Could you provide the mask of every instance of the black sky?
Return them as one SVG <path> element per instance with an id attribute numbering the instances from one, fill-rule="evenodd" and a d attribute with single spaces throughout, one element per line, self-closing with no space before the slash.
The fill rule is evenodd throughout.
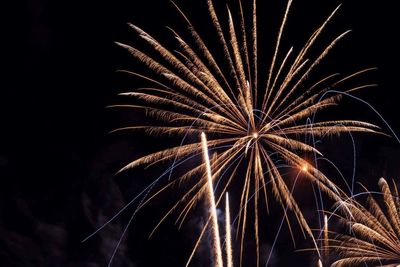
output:
<path id="1" fill-rule="evenodd" d="M 119 41 L 134 44 L 137 39 L 125 22 L 131 22 L 140 26 L 167 43 L 169 47 L 174 47 L 173 39 L 168 36 L 165 26 L 172 26 L 184 33 L 184 25 L 168 0 L 64 1 L 27 0 L 2 4 L 3 17 L 2 30 L 0 104 L 0 266 L 105 266 L 127 220 L 132 209 L 98 235 L 82 245 L 80 240 L 108 218 L 151 180 L 145 172 L 131 173 L 113 178 L 114 173 L 139 154 L 148 151 L 148 146 L 156 146 L 154 139 L 138 135 L 108 135 L 107 132 L 136 118 L 134 113 L 122 115 L 104 107 L 118 101 L 117 94 L 136 85 L 125 76 L 116 73 L 116 69 L 138 67 L 127 53 L 112 42 Z M 366 67 L 378 67 L 366 80 L 378 83 L 379 87 L 359 94 L 379 111 L 396 132 L 400 133 L 400 122 L 398 118 L 399 42 L 399 16 L 394 1 L 344 0 L 340 13 L 326 32 L 333 34 L 349 29 L 354 31 L 338 48 L 322 67 L 328 72 L 339 71 L 346 73 Z M 147 242 L 146 235 L 162 213 L 158 202 L 140 215 L 133 229 L 119 251 L 114 266 L 182 266 L 193 244 L 192 227 L 201 223 L 196 215 L 181 232 L 170 226 L 165 226 L 153 240 Z M 380 176 L 398 177 L 400 145 L 393 138 L 357 136 L 357 178 L 373 187 Z M 289 20 L 289 31 L 284 40 L 287 45 L 302 43 L 298 39 L 304 38 L 341 2 L 334 0 L 295 0 Z M 274 37 L 283 11 L 281 1 L 262 1 L 258 10 L 263 17 L 259 32 L 270 38 Z M 314 258 L 294 253 L 290 240 L 280 240 L 274 266 L 288 266 L 295 261 L 298 266 L 308 266 Z M 208 19 L 203 0 L 177 1 L 207 37 L 215 36 L 201 22 Z M 350 101 L 341 112 L 348 114 L 355 118 L 373 121 L 384 128 L 384 124 L 364 105 Z M 347 170 L 351 166 L 342 152 L 351 152 L 351 149 L 337 149 L 334 142 L 329 154 Z M 195 262 L 196 266 L 207 266 L 207 261 L 200 258 L 208 252 L 203 250 Z M 261 47 L 270 54 L 272 47 Z"/>

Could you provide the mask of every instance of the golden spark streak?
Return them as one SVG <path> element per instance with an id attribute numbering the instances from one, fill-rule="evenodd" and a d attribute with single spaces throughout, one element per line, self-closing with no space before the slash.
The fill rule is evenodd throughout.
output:
<path id="1" fill-rule="evenodd" d="M 226 245 L 227 267 L 233 267 L 232 247 L 231 232 L 231 221 L 230 216 L 229 199 L 229 195 L 230 194 L 226 193 L 225 213 L 225 227 L 226 237 L 225 241 Z"/>
<path id="2" fill-rule="evenodd" d="M 329 232 L 328 223 L 328 219 L 327 215 L 324 215 L 324 242 L 323 247 L 324 245 L 323 252 L 325 265 L 329 263 Z"/>
<path id="3" fill-rule="evenodd" d="M 207 179 L 207 188 L 206 195 L 209 202 L 210 207 L 211 219 L 212 243 L 214 255 L 214 261 L 215 267 L 223 267 L 223 266 L 220 237 L 219 232 L 218 222 L 217 215 L 215 200 L 213 189 L 212 176 L 210 162 L 208 153 L 208 149 L 206 136 L 204 132 L 201 133 L 201 138 L 203 154 L 204 161 L 206 165 Z"/>

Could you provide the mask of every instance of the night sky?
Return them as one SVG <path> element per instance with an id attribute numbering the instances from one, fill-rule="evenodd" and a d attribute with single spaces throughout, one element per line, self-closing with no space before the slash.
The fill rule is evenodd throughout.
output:
<path id="1" fill-rule="evenodd" d="M 141 116 L 132 111 L 116 111 L 105 107 L 122 101 L 116 94 L 136 87 L 138 81 L 115 71 L 119 69 L 141 69 L 128 53 L 116 45 L 114 40 L 136 45 L 138 39 L 126 23 L 131 22 L 143 28 L 173 49 L 177 46 L 164 26 L 170 26 L 182 33 L 186 30 L 176 11 L 168 0 L 62 1 L 26 0 L 2 4 L 2 31 L 0 103 L 0 266 L 106 266 L 113 250 L 134 208 L 129 208 L 111 224 L 85 243 L 80 241 L 110 218 L 155 177 L 157 170 L 147 172 L 140 169 L 113 176 L 117 171 L 130 161 L 148 152 L 157 150 L 167 140 L 148 137 L 140 133 L 107 134 L 111 129 L 135 123 Z M 348 29 L 354 30 L 335 50 L 316 74 L 337 72 L 350 73 L 366 67 L 379 68 L 363 78 L 367 82 L 378 83 L 379 87 L 366 90 L 357 94 L 375 107 L 396 132 L 400 134 L 400 122 L 398 115 L 399 44 L 397 40 L 399 17 L 393 1 L 349 0 L 343 2 L 343 6 L 322 39 L 332 37 Z M 193 245 L 203 219 L 201 209 L 196 210 L 179 232 L 169 219 L 151 240 L 147 240 L 147 235 L 177 196 L 170 191 L 139 213 L 117 253 L 113 266 L 183 266 Z M 366 136 L 356 134 L 357 179 L 373 189 L 381 176 L 398 179 L 400 146 L 395 139 L 382 136 Z M 283 47 L 299 46 L 341 1 L 295 0 L 288 22 L 288 30 L 283 41 Z M 259 35 L 266 45 L 259 48 L 263 58 L 269 57 L 273 47 L 266 44 L 276 36 L 285 1 L 260 1 L 258 9 L 260 18 Z M 314 254 L 295 252 L 286 229 L 279 240 L 270 266 L 309 266 L 315 263 Z M 352 148 L 347 137 L 335 137 L 324 144 L 322 150 L 350 177 L 352 167 Z M 373 122 L 382 127 L 386 133 L 390 133 L 378 116 L 365 105 L 346 99 L 333 115 Z M 209 21 L 204 0 L 176 1 L 208 40 L 215 37 L 206 25 Z M 276 218 L 282 216 L 277 212 L 265 217 L 263 250 L 269 251 L 277 226 Z M 207 244 L 203 244 L 192 266 L 209 266 Z M 296 194 L 306 211 L 311 211 L 308 190 L 303 185 Z M 299 235 L 297 248 L 308 247 L 308 243 Z M 253 255 L 249 255 L 243 266 L 253 266 Z"/>

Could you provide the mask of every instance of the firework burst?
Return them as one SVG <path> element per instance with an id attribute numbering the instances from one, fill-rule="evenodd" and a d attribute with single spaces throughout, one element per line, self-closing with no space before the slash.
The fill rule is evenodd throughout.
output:
<path id="1" fill-rule="evenodd" d="M 394 183 L 392 191 L 385 179 L 381 178 L 379 181 L 380 193 L 376 193 L 383 201 L 379 202 L 378 198 L 373 196 L 375 193 L 367 191 L 367 206 L 365 207 L 353 200 L 339 202 L 339 208 L 341 221 L 345 223 L 349 229 L 349 234 L 337 234 L 335 239 L 330 241 L 332 243 L 329 247 L 339 253 L 340 259 L 334 262 L 332 266 L 356 266 L 366 263 L 372 263 L 381 266 L 399 266 L 400 262 L 400 202 L 397 187 Z"/>
<path id="2" fill-rule="evenodd" d="M 236 184 L 242 188 L 241 194 L 236 199 L 240 199 L 240 209 L 237 228 L 242 250 L 245 230 L 249 223 L 247 215 L 251 205 L 254 216 L 255 245 L 259 256 L 259 212 L 262 204 L 268 210 L 270 191 L 285 211 L 289 210 L 294 213 L 304 234 L 312 236 L 311 229 L 292 195 L 292 190 L 282 170 L 293 169 L 312 182 L 328 195 L 337 200 L 345 194 L 310 162 L 304 159 L 304 155 L 322 154 L 313 145 L 306 142 L 307 136 L 318 138 L 348 132 L 379 132 L 379 128 L 369 123 L 351 120 L 315 121 L 311 119 L 316 112 L 336 105 L 341 98 L 340 91 L 348 80 L 369 70 L 364 70 L 345 77 L 333 73 L 308 86 L 305 85 L 308 77 L 334 46 L 347 35 L 348 30 L 330 41 L 316 56 L 312 57 L 309 52 L 338 9 L 334 10 L 311 35 L 302 48 L 297 51 L 293 48 L 282 54 L 280 47 L 292 2 L 288 1 L 277 36 L 271 62 L 267 70 L 260 70 L 258 41 L 257 10 L 256 0 L 252 2 L 250 19 L 245 19 L 245 13 L 239 0 L 239 15 L 235 19 L 228 8 L 225 28 L 221 22 L 212 0 L 207 0 L 208 11 L 223 54 L 222 58 L 218 58 L 179 7 L 174 4 L 186 24 L 191 40 L 187 41 L 174 30 L 170 29 L 179 45 L 175 52 L 171 51 L 149 34 L 135 25 L 129 24 L 153 52 L 144 52 L 132 46 L 120 43 L 134 58 L 145 66 L 144 73 L 127 72 L 148 82 L 150 86 L 121 94 L 130 98 L 131 103 L 112 107 L 143 109 L 152 120 L 150 125 L 135 125 L 122 128 L 116 130 L 142 130 L 151 135 L 174 135 L 183 139 L 181 145 L 156 152 L 139 158 L 128 164 L 123 170 L 165 162 L 173 162 L 171 170 L 191 159 L 201 156 L 202 143 L 186 137 L 194 135 L 196 140 L 203 131 L 209 136 L 208 147 L 216 156 L 211 159 L 212 180 L 219 180 L 220 189 L 215 201 L 217 206 L 230 185 Z M 193 184 L 192 188 L 183 194 L 181 200 L 161 219 L 160 223 L 177 209 L 179 214 L 177 221 L 180 225 L 207 189 L 206 179 L 200 179 L 204 174 L 207 166 L 203 163 L 187 171 L 184 175 L 174 178 L 158 191 L 147 195 L 140 207 L 164 190 L 178 183 L 189 182 Z M 371 85 L 363 85 L 344 90 L 351 92 Z"/>

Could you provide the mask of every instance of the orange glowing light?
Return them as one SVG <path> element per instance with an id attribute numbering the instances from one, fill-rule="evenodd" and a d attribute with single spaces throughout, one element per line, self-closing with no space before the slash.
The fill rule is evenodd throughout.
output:
<path id="1" fill-rule="evenodd" d="M 307 165 L 303 165 L 301 168 L 301 169 L 303 172 L 307 172 L 308 170 L 308 166 Z"/>

